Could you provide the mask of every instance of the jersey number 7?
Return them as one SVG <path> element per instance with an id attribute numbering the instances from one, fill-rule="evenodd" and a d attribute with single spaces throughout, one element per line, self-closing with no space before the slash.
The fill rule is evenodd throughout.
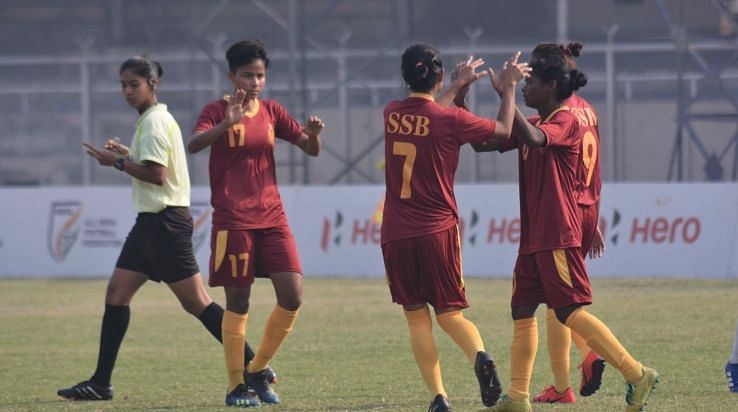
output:
<path id="1" fill-rule="evenodd" d="M 411 179 L 416 156 L 416 148 L 414 144 L 405 142 L 393 142 L 393 155 L 405 156 L 403 167 L 403 177 L 400 198 L 403 199 L 408 199 L 412 196 Z"/>

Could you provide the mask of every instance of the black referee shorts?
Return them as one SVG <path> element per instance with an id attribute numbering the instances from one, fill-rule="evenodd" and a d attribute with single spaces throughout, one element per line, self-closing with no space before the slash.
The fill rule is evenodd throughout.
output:
<path id="1" fill-rule="evenodd" d="M 152 280 L 158 282 L 173 283 L 187 278 L 200 272 L 194 255 L 192 243 L 193 223 L 189 208 L 185 207 L 168 207 L 158 213 L 139 213 L 133 226 L 124 244 L 116 264 L 118 268 L 144 273 Z"/>

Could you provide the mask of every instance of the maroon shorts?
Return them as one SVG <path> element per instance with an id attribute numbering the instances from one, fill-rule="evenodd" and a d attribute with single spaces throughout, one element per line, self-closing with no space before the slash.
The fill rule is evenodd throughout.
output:
<path id="1" fill-rule="evenodd" d="M 294 238 L 289 227 L 285 225 L 277 227 L 262 229 L 232 230 L 213 230 L 211 234 L 211 254 L 209 268 L 209 286 L 220 286 L 246 287 L 253 283 L 255 277 L 268 277 L 270 273 L 287 272 L 302 273 L 301 267 Z"/>
<path id="2" fill-rule="evenodd" d="M 582 228 L 582 243 L 581 248 L 583 257 L 586 257 L 588 253 L 595 235 L 597 228 L 599 216 L 598 211 L 598 204 L 586 206 L 579 205 L 579 211 Z"/>
<path id="3" fill-rule="evenodd" d="M 460 238 L 457 225 L 446 230 L 419 237 L 400 239 L 387 242 L 382 247 L 388 282 L 393 302 L 404 306 L 429 303 L 437 310 L 449 308 L 465 308 L 469 306 L 466 299 L 461 264 Z"/>
<path id="4" fill-rule="evenodd" d="M 513 293 L 511 303 L 511 307 L 534 306 L 545 302 L 551 308 L 556 309 L 576 304 L 591 304 L 592 300 L 591 288 L 580 248 L 567 248 L 563 249 L 542 251 L 529 254 L 519 254 L 517 259 L 513 276 Z"/>

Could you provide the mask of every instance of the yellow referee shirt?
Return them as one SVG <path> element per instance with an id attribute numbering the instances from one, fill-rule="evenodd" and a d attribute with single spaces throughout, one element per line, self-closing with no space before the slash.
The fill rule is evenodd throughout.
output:
<path id="1" fill-rule="evenodd" d="M 162 187 L 133 178 L 133 196 L 134 208 L 138 213 L 147 212 L 159 212 L 168 206 L 190 206 L 190 183 L 181 131 L 176 121 L 168 111 L 165 104 L 159 103 L 154 105 L 141 114 L 136 124 L 136 130 L 130 150 L 130 154 L 134 162 L 141 164 L 146 160 L 167 167 L 168 173 L 166 181 Z"/>

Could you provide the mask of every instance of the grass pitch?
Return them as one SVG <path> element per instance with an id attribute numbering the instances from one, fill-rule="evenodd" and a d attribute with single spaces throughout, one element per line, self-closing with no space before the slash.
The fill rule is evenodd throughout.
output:
<path id="1" fill-rule="evenodd" d="M 227 380 L 221 348 L 196 319 L 185 313 L 165 285 L 145 284 L 133 301 L 131 321 L 113 376 L 114 400 L 107 402 L 65 402 L 56 397 L 56 390 L 88 378 L 95 368 L 106 280 L 0 280 L 0 410 L 76 411 L 109 410 L 234 410 L 223 406 Z M 431 401 L 410 352 L 406 326 L 399 306 L 392 304 L 384 279 L 342 279 L 306 278 L 303 310 L 294 330 L 272 363 L 280 378 L 275 388 L 284 402 L 277 406 L 263 406 L 261 410 L 301 411 L 318 410 L 373 410 L 424 411 Z M 709 281 L 661 279 L 633 280 L 594 280 L 595 304 L 589 309 L 606 323 L 635 357 L 661 372 L 662 382 L 649 401 L 648 411 L 738 411 L 738 394 L 729 394 L 723 369 L 731 348 L 738 312 L 738 281 Z M 512 326 L 509 313 L 510 279 L 466 279 L 471 308 L 464 313 L 479 326 L 487 348 L 495 356 L 505 388 L 509 385 L 509 350 Z M 455 411 L 483 411 L 472 368 L 459 348 L 434 324 L 445 386 Z M 624 409 L 624 383 L 615 369 L 608 365 L 601 390 L 591 397 L 579 398 L 575 405 L 534 405 L 536 411 L 615 411 Z M 275 301 L 270 282 L 259 279 L 253 291 L 247 338 L 254 346 L 258 345 L 265 321 Z M 539 348 L 531 388 L 533 394 L 552 381 L 546 350 L 544 307 L 539 308 Z M 572 385 L 579 387 L 578 354 L 572 349 Z M 221 289 L 210 289 L 214 300 L 224 303 Z"/>

